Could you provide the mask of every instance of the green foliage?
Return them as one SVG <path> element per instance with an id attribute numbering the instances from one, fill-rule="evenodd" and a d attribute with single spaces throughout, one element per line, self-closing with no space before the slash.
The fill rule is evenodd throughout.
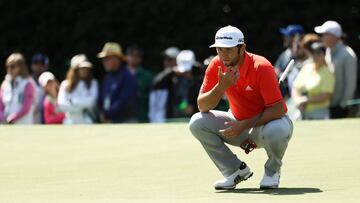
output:
<path id="1" fill-rule="evenodd" d="M 1 0 L 0 5 L 0 23 L 1 27 L 0 38 L 0 58 L 2 63 L 12 51 L 20 51 L 24 53 L 29 61 L 32 54 L 39 51 L 47 53 L 51 59 L 51 69 L 58 77 L 63 78 L 67 69 L 67 61 L 76 53 L 86 53 L 98 68 L 94 70 L 97 76 L 101 76 L 103 71 L 100 63 L 96 56 L 106 41 L 116 41 L 125 47 L 133 43 L 139 44 L 145 48 L 145 67 L 150 67 L 154 73 L 160 70 L 162 63 L 160 54 L 167 46 L 175 45 L 183 49 L 192 49 L 196 52 L 199 62 L 215 52 L 207 47 L 212 43 L 215 32 L 219 27 L 231 24 L 237 26 L 244 31 L 249 51 L 264 55 L 273 62 L 282 49 L 281 37 L 277 29 L 290 23 L 299 23 L 305 26 L 306 31 L 313 32 L 313 27 L 321 24 L 326 20 L 330 19 L 339 21 L 348 35 L 348 43 L 359 53 L 359 42 L 357 38 L 360 29 L 357 25 L 360 20 L 360 2 L 354 0 L 332 1 L 321 0 L 313 1 L 307 0 L 303 1 L 297 0 L 290 1 L 282 0 L 267 1 L 251 0 L 200 0 L 196 1 L 184 0 L 179 1 L 169 0 L 136 1 L 132 0 L 111 1 L 107 0 L 78 1 L 62 0 L 51 0 L 47 1 L 39 0 L 28 1 L 10 0 Z M 3 75 L 5 69 L 1 69 L 0 73 Z"/>

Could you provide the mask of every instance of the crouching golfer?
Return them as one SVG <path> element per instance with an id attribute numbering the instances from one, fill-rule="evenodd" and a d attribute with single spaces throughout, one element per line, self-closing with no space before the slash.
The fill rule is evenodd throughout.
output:
<path id="1" fill-rule="evenodd" d="M 193 115 L 189 124 L 191 132 L 200 142 L 209 156 L 225 178 L 215 183 L 215 189 L 219 190 L 234 189 L 238 183 L 247 179 L 253 174 L 247 164 L 243 162 L 227 147 L 225 143 L 241 147 L 247 153 L 256 148 L 265 148 L 268 158 L 264 166 L 265 172 L 260 184 L 261 189 L 275 188 L 279 187 L 280 172 L 283 157 L 292 134 L 293 128 L 292 123 L 286 114 L 287 108 L 282 98 L 273 66 L 263 57 L 247 52 L 243 34 L 237 27 L 227 26 L 218 30 L 215 37 L 215 43 L 209 47 L 215 47 L 218 55 L 211 62 L 207 68 L 198 98 L 198 107 L 200 112 Z M 230 110 L 226 112 L 213 110 L 225 93 L 230 103 Z M 249 132 L 253 125 L 255 128 Z"/>

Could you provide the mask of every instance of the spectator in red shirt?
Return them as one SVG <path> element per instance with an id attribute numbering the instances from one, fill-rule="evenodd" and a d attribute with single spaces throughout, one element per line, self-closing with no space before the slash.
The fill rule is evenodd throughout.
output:
<path id="1" fill-rule="evenodd" d="M 43 120 L 44 124 L 62 124 L 63 120 L 64 120 L 65 114 L 59 110 L 57 103 L 57 97 L 59 89 L 59 85 L 58 82 L 55 77 L 51 72 L 45 72 L 40 75 L 40 76 L 38 80 L 40 85 L 44 88 L 45 96 L 43 100 Z"/>
<path id="2" fill-rule="evenodd" d="M 247 179 L 253 174 L 247 165 L 243 162 L 227 147 L 225 143 L 240 147 L 248 153 L 255 148 L 264 148 L 269 158 L 265 164 L 265 173 L 259 187 L 263 189 L 279 187 L 280 171 L 282 159 L 292 134 L 293 128 L 291 120 L 286 116 L 287 108 L 282 98 L 273 66 L 264 57 L 247 52 L 243 33 L 236 27 L 228 26 L 222 28 L 216 33 L 215 42 L 211 47 L 215 47 L 218 55 L 212 60 L 207 68 L 201 89 L 198 98 L 198 107 L 200 112 L 193 115 L 190 121 L 189 126 L 192 133 L 200 142 L 225 179 L 215 182 L 215 190 L 234 189 L 238 183 Z M 230 108 L 228 112 L 212 110 L 218 103 L 225 93 L 229 101 Z"/>

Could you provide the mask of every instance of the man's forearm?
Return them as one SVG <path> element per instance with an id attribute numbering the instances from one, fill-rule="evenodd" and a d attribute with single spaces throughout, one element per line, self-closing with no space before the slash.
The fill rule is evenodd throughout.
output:
<path id="1" fill-rule="evenodd" d="M 217 84 L 215 87 L 208 92 L 204 93 L 200 93 L 198 97 L 198 107 L 201 113 L 202 112 L 207 112 L 210 110 L 215 108 L 224 94 L 225 91 Z"/>

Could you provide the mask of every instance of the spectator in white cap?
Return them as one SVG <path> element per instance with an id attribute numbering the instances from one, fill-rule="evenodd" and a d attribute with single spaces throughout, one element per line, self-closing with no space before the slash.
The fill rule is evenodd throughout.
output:
<path id="1" fill-rule="evenodd" d="M 58 101 L 59 106 L 62 111 L 66 112 L 64 121 L 62 122 L 65 124 L 88 124 L 96 122 L 96 107 L 98 95 L 98 85 L 97 81 L 93 77 L 91 72 L 93 67 L 92 63 L 89 62 L 87 58 L 84 54 L 80 54 L 75 56 L 71 60 L 71 65 L 68 71 L 66 79 L 61 83 L 59 92 Z"/>
<path id="2" fill-rule="evenodd" d="M 345 45 L 341 39 L 343 34 L 342 29 L 339 23 L 335 21 L 327 21 L 320 26 L 316 26 L 314 29 L 316 33 L 322 34 L 322 40 L 324 44 L 327 48 L 326 53 L 326 59 L 329 66 L 332 71 L 335 75 L 335 86 L 334 91 L 331 98 L 330 107 L 330 112 L 331 118 L 344 118 L 348 116 L 349 110 L 346 106 L 346 101 L 353 99 L 356 87 L 357 79 L 357 57 L 353 50 L 349 46 Z"/>
<path id="3" fill-rule="evenodd" d="M 260 183 L 260 189 L 279 188 L 280 174 L 282 160 L 292 134 L 293 127 L 291 121 L 286 114 L 287 108 L 280 91 L 274 68 L 268 60 L 261 56 L 247 52 L 243 33 L 237 27 L 227 26 L 218 30 L 215 36 L 215 43 L 209 47 L 216 48 L 217 56 L 211 61 L 206 70 L 205 76 L 197 99 L 200 112 L 193 115 L 189 124 L 190 131 L 199 141 L 224 178 L 214 184 L 216 190 L 234 190 L 237 184 L 250 178 L 253 174 L 247 164 L 239 159 L 229 148 L 226 143 L 243 149 L 247 154 L 256 148 L 265 148 L 268 158 L 264 166 L 265 170 L 263 178 Z M 230 111 L 219 111 L 214 109 L 218 104 L 223 95 L 227 96 L 230 106 Z"/>
<path id="4" fill-rule="evenodd" d="M 176 59 L 177 65 L 175 69 L 175 72 L 177 76 L 177 81 L 175 85 L 176 90 L 175 105 L 175 117 L 188 117 L 192 115 L 196 108 L 196 104 L 191 103 L 192 99 L 189 96 L 194 89 L 191 89 L 195 82 L 194 80 L 193 69 L 196 64 L 197 64 L 194 52 L 191 50 L 182 50 L 178 55 Z"/>
<path id="5" fill-rule="evenodd" d="M 46 124 L 60 124 L 63 122 L 65 115 L 59 108 L 57 104 L 57 98 L 59 90 L 59 86 L 58 82 L 55 77 L 51 72 L 44 72 L 39 76 L 38 81 L 39 83 L 44 90 L 45 94 L 45 96 L 42 103 L 42 113 L 43 123 Z"/>
<path id="6" fill-rule="evenodd" d="M 158 122 L 165 122 L 167 119 L 174 118 L 175 89 L 175 84 L 177 81 L 177 77 L 174 70 L 177 64 L 176 59 L 180 51 L 177 47 L 169 47 L 162 52 L 163 60 L 163 70 L 157 74 L 155 76 L 153 80 L 152 89 L 150 93 L 149 106 L 149 118 L 151 123 Z"/>

